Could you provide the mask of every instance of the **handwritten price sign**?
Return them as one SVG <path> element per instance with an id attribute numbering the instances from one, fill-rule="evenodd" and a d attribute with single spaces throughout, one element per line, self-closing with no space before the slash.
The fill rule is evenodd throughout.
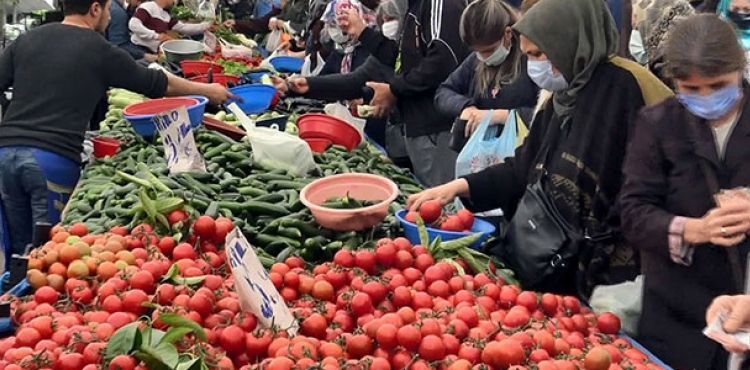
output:
<path id="1" fill-rule="evenodd" d="M 153 120 L 162 139 L 166 160 L 171 173 L 176 173 L 192 171 L 206 172 L 205 165 L 201 155 L 196 146 L 191 127 L 186 107 L 180 107 L 176 109 L 154 115 Z"/>
<path id="2" fill-rule="evenodd" d="M 260 323 L 266 327 L 276 326 L 287 331 L 292 335 L 297 334 L 298 324 L 281 296 L 271 281 L 267 272 L 260 262 L 252 247 L 237 227 L 226 238 L 226 253 L 233 273 L 235 289 L 237 291 L 242 309 L 253 313 L 258 319 Z"/>

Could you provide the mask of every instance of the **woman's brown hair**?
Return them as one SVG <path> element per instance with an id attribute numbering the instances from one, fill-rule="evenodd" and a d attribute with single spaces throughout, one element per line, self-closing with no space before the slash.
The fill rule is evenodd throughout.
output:
<path id="1" fill-rule="evenodd" d="M 685 19 L 676 24 L 670 32 L 665 43 L 666 71 L 669 77 L 676 79 L 684 79 L 696 74 L 707 77 L 713 77 L 728 73 L 742 71 L 746 68 L 746 57 L 743 49 L 732 26 L 713 14 L 698 14 Z"/>
<path id="2" fill-rule="evenodd" d="M 504 38 L 506 28 L 510 27 L 518 21 L 519 17 L 516 11 L 509 5 L 501 0 L 473 0 L 465 9 L 461 17 L 459 29 L 461 38 L 464 43 L 472 47 L 492 45 Z M 480 94 L 485 95 L 493 88 L 498 87 L 502 84 L 508 84 L 514 79 L 519 71 L 519 62 L 521 53 L 517 34 L 513 33 L 507 58 L 500 66 L 491 67 L 480 61 L 477 65 L 474 79 L 476 91 Z"/>

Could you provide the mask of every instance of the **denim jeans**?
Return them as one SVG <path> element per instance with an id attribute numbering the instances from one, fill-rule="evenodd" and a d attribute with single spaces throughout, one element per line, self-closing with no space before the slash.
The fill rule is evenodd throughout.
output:
<path id="1" fill-rule="evenodd" d="M 29 147 L 2 147 L 0 151 L 0 192 L 7 229 L 9 236 L 11 253 L 23 254 L 26 245 L 32 242 L 33 226 L 38 222 L 48 222 L 54 225 L 60 221 L 60 214 L 71 193 L 80 174 L 80 167 L 72 161 L 53 153 Z"/>

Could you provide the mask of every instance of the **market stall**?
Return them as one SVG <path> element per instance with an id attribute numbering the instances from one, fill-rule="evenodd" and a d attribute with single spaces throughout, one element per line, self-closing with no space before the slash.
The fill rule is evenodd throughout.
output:
<path id="1" fill-rule="evenodd" d="M 94 142 L 94 153 L 63 213 L 62 222 L 29 254 L 26 279 L 3 296 L 13 306 L 9 318 L 1 322 L 11 335 L 0 341 L 0 363 L 4 369 L 311 369 L 577 369 L 656 369 L 669 368 L 620 332 L 620 320 L 611 313 L 595 314 L 576 298 L 522 290 L 501 263 L 481 252 L 480 246 L 493 232 L 495 227 L 466 211 L 424 206 L 417 213 L 403 210 L 406 197 L 423 189 L 409 172 L 396 166 L 354 126 L 344 120 L 319 113 L 325 110 L 322 103 L 299 98 L 279 99 L 272 86 L 241 83 L 268 78 L 252 75 L 252 62 L 232 79 L 222 79 L 243 97 L 239 112 L 216 111 L 205 114 L 206 102 L 200 96 L 150 100 L 126 91 L 110 91 L 110 110 Z M 285 140 L 277 149 L 295 152 L 294 158 L 273 158 L 273 148 L 263 148 L 258 140 L 260 133 Z M 204 73 L 195 73 L 210 82 L 232 67 L 224 61 L 220 71 L 210 61 Z"/>

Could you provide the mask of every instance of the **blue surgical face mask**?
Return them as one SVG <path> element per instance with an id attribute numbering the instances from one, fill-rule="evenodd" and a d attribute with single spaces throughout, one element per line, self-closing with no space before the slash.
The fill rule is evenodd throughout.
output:
<path id="1" fill-rule="evenodd" d="M 527 67 L 527 72 L 532 81 L 540 87 L 540 88 L 554 92 L 562 91 L 568 88 L 569 84 L 561 73 L 555 75 L 550 61 L 546 60 L 540 61 L 528 60 Z"/>
<path id="2" fill-rule="evenodd" d="M 676 96 L 682 104 L 694 115 L 707 120 L 715 120 L 726 116 L 735 106 L 742 97 L 742 92 L 739 86 L 731 85 L 733 86 L 727 86 L 708 95 L 704 95 L 689 93 L 680 93 Z"/>
<path id="3" fill-rule="evenodd" d="M 630 39 L 629 44 L 629 50 L 635 61 L 642 65 L 648 64 L 648 57 L 645 48 L 643 44 L 642 36 L 638 30 L 632 30 Z"/>

